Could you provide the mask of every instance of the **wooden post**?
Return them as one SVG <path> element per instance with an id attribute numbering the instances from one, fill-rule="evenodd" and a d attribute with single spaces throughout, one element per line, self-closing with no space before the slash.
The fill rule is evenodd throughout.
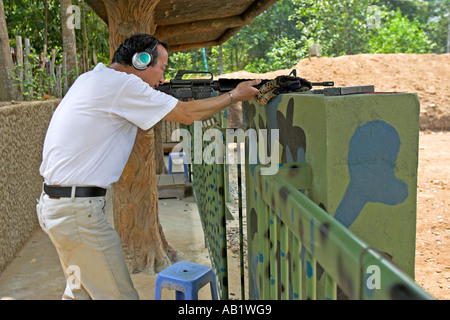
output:
<path id="1" fill-rule="evenodd" d="M 56 53 L 56 49 L 53 48 L 51 51 L 52 55 L 50 62 L 50 66 L 49 71 L 50 76 L 53 80 L 52 86 L 51 91 L 52 89 L 52 94 L 56 96 L 56 82 L 55 69 Z"/>
<path id="2" fill-rule="evenodd" d="M 27 100 L 31 100 L 32 99 L 34 94 L 33 95 L 32 80 L 32 69 L 30 65 L 29 57 L 31 53 L 29 52 L 31 51 L 30 40 L 29 38 L 25 38 L 24 42 L 25 46 L 24 66 L 25 82 L 25 92 L 27 92 L 28 96 L 27 95 Z"/>
<path id="3" fill-rule="evenodd" d="M 20 101 L 24 100 L 23 99 L 23 63 L 24 65 L 23 53 L 22 38 L 20 35 L 16 36 L 16 49 L 17 69 L 17 76 L 19 83 L 19 88 L 17 94 L 17 99 Z"/>
<path id="4" fill-rule="evenodd" d="M 219 74 L 223 74 L 223 50 L 222 45 L 219 45 Z"/>
<path id="5" fill-rule="evenodd" d="M 44 44 L 43 46 L 43 50 L 41 54 L 41 58 L 42 60 L 40 66 L 40 67 L 42 70 L 45 69 L 46 62 L 47 56 L 47 44 Z"/>
<path id="6" fill-rule="evenodd" d="M 114 215 L 114 225 L 121 239 L 125 257 L 132 271 L 141 271 L 151 274 L 158 272 L 170 265 L 174 252 L 167 242 L 159 221 L 158 210 L 158 195 L 156 179 L 155 150 L 162 151 L 162 147 L 156 147 L 153 128 L 146 132 L 139 129 L 131 155 L 119 181 L 114 184 L 113 198 L 112 202 Z M 110 54 L 111 58 L 122 41 L 132 34 L 140 32 L 153 34 L 155 30 L 155 25 L 153 19 L 153 10 L 158 1 L 103 0 L 108 13 Z"/>
<path id="7" fill-rule="evenodd" d="M 38 91 L 38 95 L 40 91 L 41 96 L 42 95 L 46 94 L 44 87 L 44 78 L 47 56 L 47 44 L 44 44 L 43 47 L 43 51 L 40 56 L 41 59 L 39 68 L 42 70 L 41 76 L 39 78 Z"/>
<path id="8" fill-rule="evenodd" d="M 81 16 L 82 42 L 82 52 L 81 57 L 82 65 L 81 72 L 85 72 L 89 70 L 90 69 L 89 62 L 89 56 L 88 52 L 89 46 L 89 40 L 87 35 L 86 22 L 86 11 L 84 2 L 80 2 L 79 4 L 82 5 L 80 12 L 81 12 Z"/>
<path id="9" fill-rule="evenodd" d="M 62 65 L 60 64 L 56 66 L 56 95 L 58 98 L 62 98 L 62 86 L 61 81 L 62 83 L 61 75 Z"/>
<path id="10" fill-rule="evenodd" d="M 92 62 L 95 67 L 98 63 L 97 58 L 97 54 L 95 46 L 95 43 L 92 43 Z"/>
<path id="11" fill-rule="evenodd" d="M 62 95 L 64 96 L 67 92 L 69 88 L 69 84 L 67 68 L 67 56 L 66 52 L 63 52 L 62 55 L 62 72 L 61 77 L 62 85 L 61 83 Z"/>

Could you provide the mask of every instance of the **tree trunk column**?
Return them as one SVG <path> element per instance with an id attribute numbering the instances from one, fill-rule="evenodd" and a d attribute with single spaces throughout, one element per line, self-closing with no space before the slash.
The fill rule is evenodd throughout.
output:
<path id="1" fill-rule="evenodd" d="M 114 223 L 122 243 L 124 255 L 132 271 L 143 271 L 150 274 L 160 271 L 169 266 L 174 253 L 166 240 L 159 220 L 158 209 L 158 196 L 156 180 L 156 168 L 154 158 L 154 139 L 153 130 L 149 131 L 138 130 L 134 147 L 129 159 L 120 179 L 114 186 L 113 201 Z"/>
<path id="2" fill-rule="evenodd" d="M 158 210 L 158 196 L 156 178 L 154 129 L 145 132 L 139 129 L 132 152 L 122 175 L 118 182 L 114 184 L 114 189 L 112 201 L 115 227 L 121 239 L 125 257 L 132 272 L 141 271 L 151 274 L 158 272 L 169 266 L 174 253 L 166 240 L 159 221 Z M 156 30 L 153 18 L 153 11 L 158 1 L 107 0 L 103 0 L 108 14 L 110 54 L 111 58 L 118 47 L 126 38 L 135 33 L 147 33 L 151 34 Z"/>
<path id="3" fill-rule="evenodd" d="M 108 16 L 109 35 L 110 55 L 111 58 L 123 40 L 135 33 L 143 33 L 154 34 L 156 27 L 154 20 L 154 9 L 160 0 L 135 1 L 133 0 L 103 0 Z"/>

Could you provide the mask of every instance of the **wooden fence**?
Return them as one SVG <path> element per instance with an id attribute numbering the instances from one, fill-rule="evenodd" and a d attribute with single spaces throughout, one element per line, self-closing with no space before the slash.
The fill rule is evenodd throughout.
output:
<path id="1" fill-rule="evenodd" d="M 16 99 L 19 101 L 25 100 L 46 99 L 51 97 L 62 98 L 69 88 L 68 77 L 69 72 L 65 66 L 66 57 L 64 52 L 62 55 L 62 64 L 56 64 L 56 49 L 50 49 L 50 58 L 48 58 L 46 45 L 44 45 L 43 52 L 37 56 L 32 54 L 32 52 L 29 38 L 25 38 L 23 43 L 21 36 L 16 36 L 16 46 L 11 50 L 15 67 L 14 70 L 14 82 L 17 87 L 17 95 Z"/>

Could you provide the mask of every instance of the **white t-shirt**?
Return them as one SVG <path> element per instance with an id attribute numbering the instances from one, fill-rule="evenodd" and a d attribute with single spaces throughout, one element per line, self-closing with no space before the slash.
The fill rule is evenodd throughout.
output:
<path id="1" fill-rule="evenodd" d="M 83 185 L 110 188 L 112 183 L 116 182 L 120 177 L 129 157 L 134 144 L 138 127 L 144 130 L 149 129 L 162 119 L 174 108 L 178 101 L 177 99 L 154 89 L 137 76 L 114 70 L 100 63 L 93 70 L 79 76 L 58 106 L 51 120 L 45 139 L 43 151 L 43 161 L 40 167 L 40 173 L 44 178 L 45 182 L 50 185 L 72 186 Z"/>

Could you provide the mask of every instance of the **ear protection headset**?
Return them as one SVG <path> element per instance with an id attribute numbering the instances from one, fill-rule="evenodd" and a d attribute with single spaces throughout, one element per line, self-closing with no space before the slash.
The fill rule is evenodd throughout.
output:
<path id="1" fill-rule="evenodd" d="M 150 47 L 141 52 L 137 52 L 133 55 L 132 60 L 132 66 L 138 70 L 144 70 L 150 66 L 153 60 L 153 53 L 156 49 L 159 43 L 157 40 L 152 48 L 150 48 Z"/>

